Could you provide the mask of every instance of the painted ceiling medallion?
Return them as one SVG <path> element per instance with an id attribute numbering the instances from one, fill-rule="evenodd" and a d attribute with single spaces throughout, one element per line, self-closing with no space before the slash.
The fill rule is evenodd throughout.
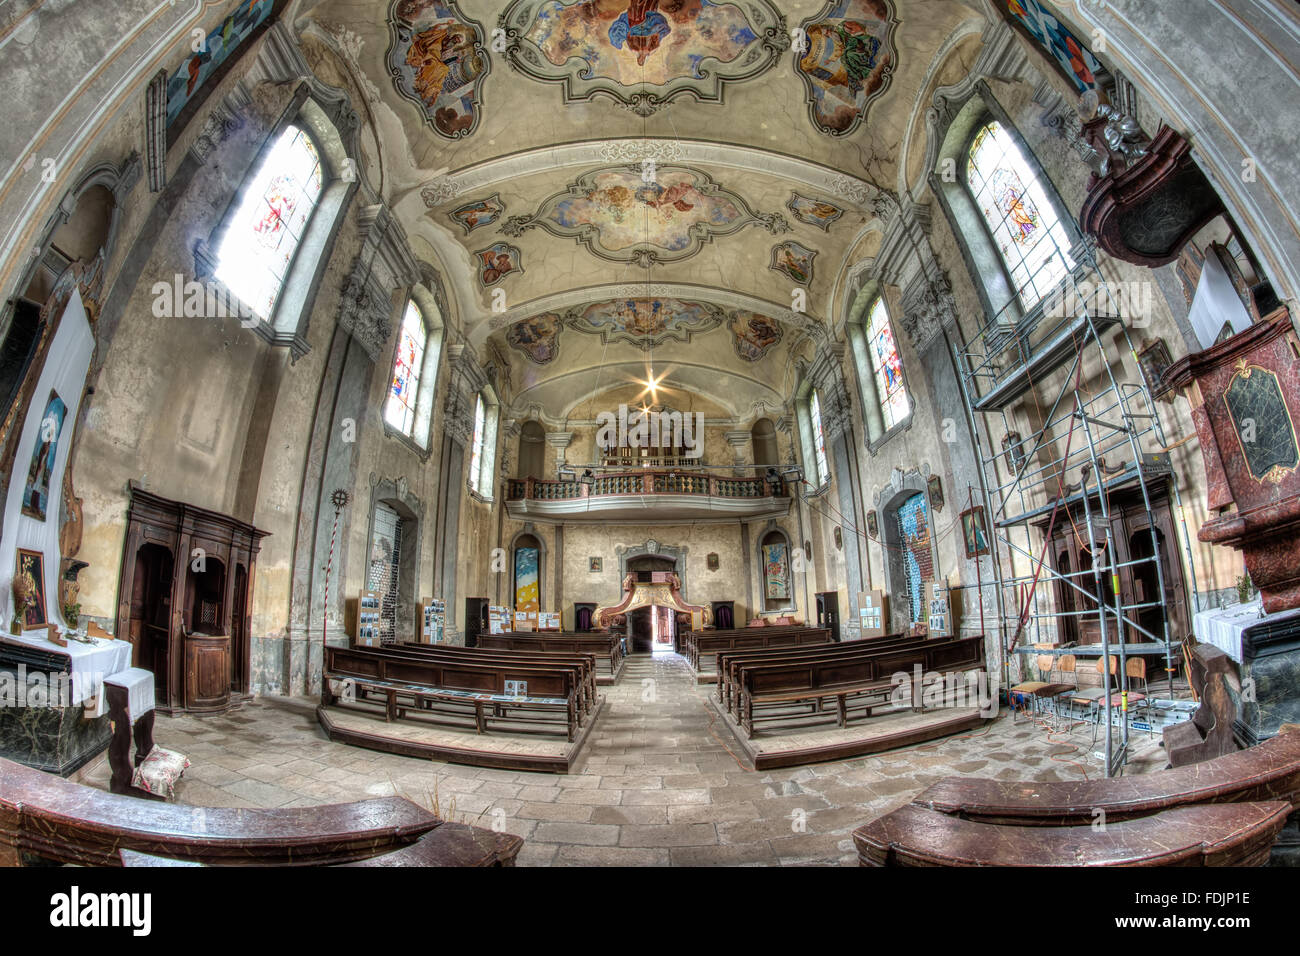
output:
<path id="1" fill-rule="evenodd" d="M 485 249 L 476 251 L 474 254 L 478 269 L 477 279 L 484 288 L 497 284 L 509 275 L 525 272 L 521 260 L 521 253 L 519 249 L 506 243 L 498 242 Z"/>
<path id="2" fill-rule="evenodd" d="M 708 0 L 523 0 L 513 3 L 499 19 L 507 37 L 506 57 L 515 68 L 535 79 L 563 84 L 565 103 L 605 95 L 641 115 L 649 115 L 680 95 L 689 95 L 698 101 L 722 102 L 725 85 L 754 78 L 771 68 L 790 45 L 783 17 L 768 0 L 735 0 L 731 3 Z"/>
<path id="3" fill-rule="evenodd" d="M 484 35 L 478 23 L 462 14 L 453 0 L 393 0 L 389 9 L 390 42 L 387 55 L 387 68 L 399 94 L 420 106 L 427 123 L 439 134 L 451 140 L 471 135 L 481 118 L 480 86 L 490 69 L 490 56 L 484 48 Z"/>
<path id="4" fill-rule="evenodd" d="M 761 225 L 774 235 L 789 231 L 790 225 L 781 214 L 754 213 L 741 198 L 713 181 L 707 174 L 689 167 L 663 165 L 647 176 L 639 166 L 610 167 L 588 172 L 561 192 L 545 200 L 534 215 L 510 217 L 501 231 L 512 238 L 538 226 L 556 236 L 574 238 L 601 259 L 646 267 L 690 258 L 714 238 L 733 234 L 750 225 Z"/>
<path id="5" fill-rule="evenodd" d="M 465 230 L 466 236 L 480 227 L 488 226 L 498 221 L 505 210 L 505 206 L 497 193 L 489 197 L 467 203 L 449 212 L 448 216 Z"/>
<path id="6" fill-rule="evenodd" d="M 774 318 L 745 310 L 737 310 L 731 313 L 730 329 L 733 335 L 736 353 L 742 359 L 749 362 L 756 362 L 763 358 L 773 346 L 780 342 L 783 333 L 780 325 Z"/>
<path id="7" fill-rule="evenodd" d="M 813 281 L 813 262 L 818 252 L 793 241 L 786 241 L 773 248 L 772 258 L 770 268 L 786 276 L 801 286 L 808 286 Z"/>
<path id="8" fill-rule="evenodd" d="M 827 201 L 813 199 L 794 191 L 787 207 L 798 221 L 815 226 L 825 231 L 829 231 L 830 225 L 839 219 L 844 215 L 844 209 Z"/>
<path id="9" fill-rule="evenodd" d="M 822 14 L 802 22 L 807 48 L 794 65 L 807 89 L 812 121 L 819 130 L 834 137 L 852 133 L 866 117 L 870 104 L 887 90 L 896 64 L 895 32 L 898 24 L 891 0 L 839 0 L 827 4 Z"/>

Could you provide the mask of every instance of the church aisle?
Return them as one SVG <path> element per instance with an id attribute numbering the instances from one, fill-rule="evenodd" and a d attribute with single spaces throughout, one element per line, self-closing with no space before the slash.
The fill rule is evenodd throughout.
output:
<path id="1" fill-rule="evenodd" d="M 1099 764 L 1083 757 L 1090 734 L 1084 728 L 1056 743 L 1037 724 L 1002 716 L 984 732 L 875 756 L 768 772 L 747 771 L 728 751 L 739 748 L 705 703 L 713 685 L 696 685 L 684 659 L 670 655 L 631 657 L 619 684 L 601 689 L 608 701 L 582 760 L 572 774 L 561 775 L 481 769 L 372 752 L 325 740 L 314 719 L 314 698 L 265 697 L 223 717 L 158 717 L 157 741 L 187 754 L 193 763 L 177 788 L 178 801 L 194 805 L 260 807 L 307 806 L 396 793 L 470 824 L 498 828 L 525 838 L 518 865 L 854 865 L 851 829 L 908 802 L 918 791 L 949 774 L 1044 780 L 1081 779 L 1081 763 L 1095 779 Z M 1148 757 L 1130 764 L 1129 773 L 1162 767 L 1162 753 L 1140 736 L 1139 745 Z M 99 761 L 86 775 L 86 782 L 107 787 L 107 762 Z"/>

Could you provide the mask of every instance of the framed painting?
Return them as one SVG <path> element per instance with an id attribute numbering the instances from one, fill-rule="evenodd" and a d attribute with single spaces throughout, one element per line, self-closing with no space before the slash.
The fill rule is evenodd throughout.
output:
<path id="1" fill-rule="evenodd" d="M 51 391 L 32 450 L 22 498 L 22 514 L 40 521 L 45 521 L 50 504 L 50 485 L 58 450 L 58 445 L 67 411 L 66 405 L 56 392 Z"/>
<path id="2" fill-rule="evenodd" d="M 932 510 L 936 512 L 941 512 L 946 504 L 945 500 L 940 477 L 936 475 L 931 475 L 927 480 L 927 488 L 929 503 Z"/>
<path id="3" fill-rule="evenodd" d="M 868 534 L 871 539 L 875 540 L 879 540 L 879 526 L 878 511 L 872 510 L 867 512 L 867 524 Z"/>
<path id="4" fill-rule="evenodd" d="M 720 556 L 716 553 L 708 553 L 706 560 L 708 570 L 713 571 L 719 570 L 720 566 Z"/>
<path id="5" fill-rule="evenodd" d="M 990 553 L 987 527 L 985 519 L 985 510 L 983 506 L 977 506 L 961 513 L 961 523 L 967 559 L 971 559 Z"/>
<path id="6" fill-rule="evenodd" d="M 603 558 L 599 557 L 589 557 L 588 561 L 589 565 L 589 572 L 594 573 L 603 571 Z"/>
<path id="7" fill-rule="evenodd" d="M 23 628 L 29 630 L 48 625 L 44 572 L 43 553 L 20 548 L 17 551 L 15 578 L 15 585 L 20 580 L 25 583 L 29 601 L 23 612 Z"/>

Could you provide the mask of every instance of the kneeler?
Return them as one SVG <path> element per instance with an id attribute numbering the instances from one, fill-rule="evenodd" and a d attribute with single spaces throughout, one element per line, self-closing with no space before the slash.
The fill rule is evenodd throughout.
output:
<path id="1" fill-rule="evenodd" d="M 133 785 L 134 768 L 144 761 L 154 748 L 153 733 L 155 717 L 154 675 L 149 671 L 139 668 L 130 668 L 105 678 L 104 685 L 112 733 L 108 750 L 111 772 L 110 789 L 112 793 L 165 802 L 165 796 L 150 793 Z M 134 761 L 131 753 L 133 738 L 135 745 Z"/>

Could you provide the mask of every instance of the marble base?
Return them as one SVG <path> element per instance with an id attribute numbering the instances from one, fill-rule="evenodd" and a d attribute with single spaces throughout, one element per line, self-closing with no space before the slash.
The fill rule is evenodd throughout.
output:
<path id="1" fill-rule="evenodd" d="M 1266 616 L 1244 630 L 1242 637 L 1242 664 L 1243 698 L 1239 716 L 1234 723 L 1234 735 L 1242 745 L 1248 747 L 1276 735 L 1284 723 L 1300 723 L 1300 609 Z"/>
<path id="2" fill-rule="evenodd" d="M 108 715 L 92 719 L 85 718 L 85 709 L 81 705 L 70 707 L 0 707 L 0 757 L 40 770 L 69 776 L 106 750 L 111 736 Z"/>

